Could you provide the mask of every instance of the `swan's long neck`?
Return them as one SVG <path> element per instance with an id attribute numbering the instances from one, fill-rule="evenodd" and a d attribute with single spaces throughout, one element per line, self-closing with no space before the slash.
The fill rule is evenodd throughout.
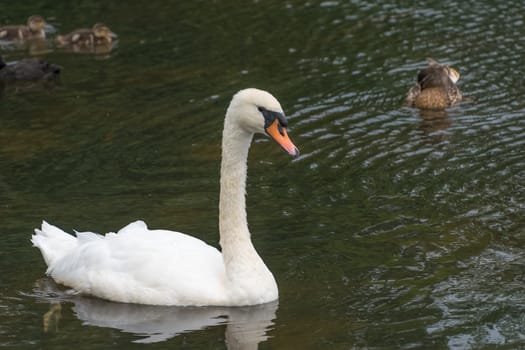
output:
<path id="1" fill-rule="evenodd" d="M 220 242 L 227 280 L 229 297 L 238 305 L 247 305 L 264 303 L 277 299 L 278 295 L 277 285 L 273 276 L 260 257 L 252 244 L 247 222 L 245 203 L 247 167 L 247 157 L 253 134 L 236 125 L 234 118 L 229 118 L 227 113 L 223 132 L 220 189 L 219 220 Z"/>
<path id="2" fill-rule="evenodd" d="M 240 254 L 244 255 L 250 251 L 255 251 L 251 242 L 246 216 L 245 200 L 247 168 L 247 161 L 248 153 L 253 134 L 247 132 L 238 127 L 227 117 L 226 118 L 223 132 L 220 189 L 219 220 L 220 242 L 226 266 L 238 260 Z"/>

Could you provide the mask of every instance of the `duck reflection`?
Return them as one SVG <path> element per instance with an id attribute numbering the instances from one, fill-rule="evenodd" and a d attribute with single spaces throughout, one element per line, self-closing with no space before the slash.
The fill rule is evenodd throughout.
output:
<path id="1" fill-rule="evenodd" d="M 105 300 L 77 295 L 73 295 L 60 289 L 54 282 L 48 279 L 44 279 L 37 282 L 32 295 L 52 303 L 49 311 L 43 316 L 44 324 L 44 329 L 50 330 L 59 329 L 58 324 L 62 310 L 61 304 L 66 302 L 73 303 L 72 312 L 86 325 L 112 328 L 143 337 L 135 342 L 140 343 L 152 343 L 164 341 L 183 333 L 199 330 L 218 325 L 226 324 L 225 341 L 228 349 L 257 349 L 259 343 L 268 339 L 267 332 L 273 324 L 278 306 L 278 302 L 248 307 L 192 307 L 154 306 L 111 302 Z"/>
<path id="2" fill-rule="evenodd" d="M 0 39 L 0 50 L 4 52 L 19 52 L 28 51 L 29 55 L 34 56 L 39 56 L 47 54 L 53 52 L 53 47 L 50 42 L 43 39 L 35 40 L 13 41 L 7 41 Z"/>
<path id="3" fill-rule="evenodd" d="M 423 132 L 425 136 L 433 141 L 442 141 L 447 139 L 448 135 L 445 131 L 452 125 L 452 121 L 445 110 L 420 110 L 419 113 L 421 120 L 420 128 Z"/>
<path id="4" fill-rule="evenodd" d="M 118 42 L 111 42 L 109 43 L 103 43 L 93 46 L 89 46 L 73 44 L 61 47 L 59 48 L 63 51 L 72 53 L 83 54 L 93 54 L 98 59 L 105 59 L 110 58 L 110 53 L 118 47 Z"/>

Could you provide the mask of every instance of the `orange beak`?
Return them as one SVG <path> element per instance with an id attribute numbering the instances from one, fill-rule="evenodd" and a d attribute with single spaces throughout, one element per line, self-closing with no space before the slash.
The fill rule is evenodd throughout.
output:
<path id="1" fill-rule="evenodd" d="M 295 158 L 299 157 L 299 151 L 297 147 L 293 143 L 288 136 L 287 131 L 286 133 L 286 128 L 281 125 L 277 118 L 272 124 L 265 129 L 266 131 L 284 150 Z"/>

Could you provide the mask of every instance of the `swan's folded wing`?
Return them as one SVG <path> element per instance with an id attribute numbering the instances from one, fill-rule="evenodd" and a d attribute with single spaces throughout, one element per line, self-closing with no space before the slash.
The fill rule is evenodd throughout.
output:
<path id="1" fill-rule="evenodd" d="M 225 295 L 225 283 L 226 275 L 221 253 L 216 249 L 196 238 L 179 232 L 163 230 L 149 230 L 143 222 L 134 222 L 118 232 L 101 236 L 90 233 L 80 233 L 77 247 L 55 263 L 50 273 L 57 282 L 67 285 L 81 292 L 116 301 L 149 304 L 162 304 L 195 305 L 194 300 L 206 300 L 211 304 L 220 303 L 217 299 Z"/>

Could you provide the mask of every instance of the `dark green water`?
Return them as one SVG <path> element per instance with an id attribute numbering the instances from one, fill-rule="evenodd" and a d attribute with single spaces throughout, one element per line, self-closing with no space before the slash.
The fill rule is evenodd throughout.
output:
<path id="1" fill-rule="evenodd" d="M 62 85 L 51 91 L 7 90 L 0 104 L 0 346 L 8 348 L 138 348 L 136 341 L 153 341 L 149 348 L 231 348 L 306 349 L 430 349 L 515 349 L 525 346 L 525 165 L 524 4 L 518 1 L 438 2 L 433 1 L 341 2 L 226 1 L 169 3 L 162 1 L 49 1 L 1 2 L 0 23 L 22 23 L 30 14 L 42 14 L 60 33 L 102 21 L 119 35 L 118 46 L 108 54 L 93 55 L 51 50 L 42 57 L 63 67 Z M 261 136 L 249 151 L 248 217 L 255 244 L 280 286 L 280 303 L 261 307 L 232 309 L 208 308 L 194 309 L 160 308 L 112 303 L 68 294 L 45 278 L 45 263 L 28 238 L 43 219 L 68 230 L 114 231 L 134 220 L 143 219 L 153 228 L 165 228 L 189 233 L 217 246 L 218 176 L 223 115 L 232 95 L 241 88 L 254 86 L 271 91 L 280 101 L 290 120 L 290 135 L 303 154 L 295 162 Z M 454 66 L 462 75 L 458 85 L 473 100 L 450 109 L 445 115 L 429 115 L 399 106 L 428 55 Z M 30 54 L 26 49 L 2 48 L 6 61 L 14 61 Z"/>

